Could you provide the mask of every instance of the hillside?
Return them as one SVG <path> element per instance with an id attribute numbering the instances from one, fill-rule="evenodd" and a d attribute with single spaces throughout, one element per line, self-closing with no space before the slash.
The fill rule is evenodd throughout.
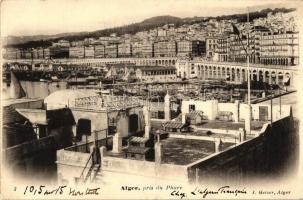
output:
<path id="1" fill-rule="evenodd" d="M 69 41 L 78 40 L 82 40 L 85 38 L 90 37 L 97 38 L 103 36 L 108 36 L 113 33 L 116 33 L 117 35 L 128 34 L 134 34 L 140 31 L 145 31 L 159 27 L 168 24 L 173 23 L 177 27 L 186 24 L 200 23 L 212 19 L 223 20 L 236 19 L 240 22 L 246 21 L 246 14 L 236 14 L 232 15 L 226 15 L 214 17 L 202 17 L 180 18 L 168 15 L 164 16 L 159 16 L 150 18 L 138 23 L 135 23 L 123 26 L 110 28 L 91 32 L 66 33 L 54 35 L 49 35 L 27 36 L 23 37 L 9 36 L 6 41 L 7 47 L 26 48 L 33 48 L 41 46 L 46 47 L 51 45 L 51 42 L 55 42 L 61 39 L 64 39 Z M 283 12 L 285 13 L 297 10 L 293 8 L 289 9 L 283 8 L 267 9 L 263 9 L 263 10 L 250 13 L 250 19 L 251 21 L 257 18 L 266 17 L 269 12 L 273 12 L 274 13 L 279 12 Z"/>

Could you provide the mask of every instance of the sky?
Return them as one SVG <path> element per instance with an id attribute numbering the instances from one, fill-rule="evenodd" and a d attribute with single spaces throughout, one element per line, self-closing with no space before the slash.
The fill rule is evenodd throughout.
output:
<path id="1" fill-rule="evenodd" d="M 70 32 L 92 31 L 139 22 L 151 17 L 163 15 L 169 15 L 179 17 L 208 16 L 213 16 L 243 13 L 247 11 L 247 6 L 251 10 L 257 10 L 269 7 L 293 7 L 289 4 L 282 3 L 283 1 L 274 1 L 266 0 L 261 1 L 220 0 L 215 1 L 207 0 L 2 0 L 0 16 L 1 18 L 1 36 L 16 35 L 14 36 L 35 35 L 45 35 Z"/>

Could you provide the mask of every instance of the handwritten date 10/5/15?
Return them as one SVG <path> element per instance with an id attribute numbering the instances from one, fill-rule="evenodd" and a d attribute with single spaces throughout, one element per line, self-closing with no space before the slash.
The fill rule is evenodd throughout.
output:
<path id="1" fill-rule="evenodd" d="M 41 185 L 39 187 L 31 186 L 26 186 L 24 191 L 24 195 L 29 194 L 34 194 L 32 195 L 40 194 L 47 195 L 51 194 L 58 195 L 62 195 L 64 191 L 64 188 L 68 186 L 59 186 L 50 190 L 47 190 L 46 187 L 47 186 Z"/>

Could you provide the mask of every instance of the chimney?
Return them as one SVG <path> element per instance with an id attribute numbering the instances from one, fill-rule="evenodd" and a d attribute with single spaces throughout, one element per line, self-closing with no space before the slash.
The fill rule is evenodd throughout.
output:
<path id="1" fill-rule="evenodd" d="M 239 128 L 239 143 L 240 143 L 246 140 L 246 134 L 244 129 L 243 128 Z"/>
<path id="2" fill-rule="evenodd" d="M 101 163 L 102 164 L 103 159 L 106 155 L 107 154 L 107 150 L 105 146 L 101 146 L 99 149 L 100 153 L 100 157 Z"/>
<path id="3" fill-rule="evenodd" d="M 145 123 L 145 129 L 144 136 L 145 138 L 149 138 L 150 134 L 150 116 L 149 111 L 147 106 L 144 106 L 143 108 L 143 112 Z"/>
<path id="4" fill-rule="evenodd" d="M 185 124 L 186 122 L 186 114 L 184 113 L 180 114 L 182 115 L 182 124 Z"/>
<path id="5" fill-rule="evenodd" d="M 251 107 L 250 105 L 246 105 L 247 110 L 246 108 L 245 119 L 245 132 L 249 134 L 250 134 L 251 130 Z"/>
<path id="6" fill-rule="evenodd" d="M 145 125 L 144 139 L 145 138 L 149 138 L 150 136 L 150 126 L 149 125 Z"/>
<path id="7" fill-rule="evenodd" d="M 164 107 L 165 121 L 169 121 L 171 120 L 170 107 L 170 95 L 167 93 L 164 99 Z"/>
<path id="8" fill-rule="evenodd" d="M 160 141 L 160 135 L 157 135 L 157 142 L 156 142 L 154 147 L 155 153 L 155 161 L 156 165 L 157 165 L 161 164 L 162 154 L 162 145 Z"/>
<path id="9" fill-rule="evenodd" d="M 220 138 L 214 138 L 214 141 L 215 153 L 217 153 L 221 151 L 222 142 Z"/>
<path id="10" fill-rule="evenodd" d="M 239 121 L 239 112 L 240 114 L 239 109 L 239 100 L 235 100 L 235 122 L 238 123 Z"/>
<path id="11" fill-rule="evenodd" d="M 118 132 L 114 135 L 113 140 L 113 147 L 112 152 L 115 153 L 121 153 L 122 149 L 122 137 L 121 137 L 119 132 Z"/>

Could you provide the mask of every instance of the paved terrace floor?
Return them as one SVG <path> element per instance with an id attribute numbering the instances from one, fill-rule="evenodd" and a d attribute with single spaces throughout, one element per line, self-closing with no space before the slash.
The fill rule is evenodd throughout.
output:
<path id="1" fill-rule="evenodd" d="M 240 122 L 238 123 L 226 121 L 214 120 L 205 120 L 200 124 L 195 126 L 198 128 L 215 129 L 233 130 L 239 130 L 239 128 L 243 128 L 243 130 L 245 126 L 244 122 Z M 265 122 L 259 121 L 252 121 L 251 124 L 251 130 L 261 130 L 261 129 Z"/>
<path id="2" fill-rule="evenodd" d="M 168 138 L 161 141 L 163 145 L 163 155 L 162 159 L 163 163 L 168 164 L 182 165 L 186 165 L 196 161 L 210 155 L 214 153 L 214 142 L 210 141 L 200 140 L 185 139 L 173 138 Z M 223 143 L 222 148 L 223 150 L 232 145 L 234 144 L 232 143 Z"/>

